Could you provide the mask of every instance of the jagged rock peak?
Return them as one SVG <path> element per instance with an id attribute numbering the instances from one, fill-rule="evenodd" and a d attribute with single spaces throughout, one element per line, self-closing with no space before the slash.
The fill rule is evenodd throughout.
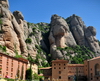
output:
<path id="1" fill-rule="evenodd" d="M 0 0 L 0 4 L 4 7 L 8 9 L 9 8 L 9 4 L 8 0 Z"/>
<path id="2" fill-rule="evenodd" d="M 54 14 L 53 16 L 52 14 L 51 20 L 62 18 L 56 14 Z"/>
<path id="3" fill-rule="evenodd" d="M 88 26 L 87 29 L 91 31 L 89 32 L 91 32 L 93 36 L 96 36 L 96 29 L 92 26 Z"/>
<path id="4" fill-rule="evenodd" d="M 89 47 L 93 52 L 97 53 L 97 56 L 99 51 L 100 53 L 99 49 L 100 51 L 100 47 L 97 40 L 95 36 L 96 36 L 96 29 L 92 26 L 86 27 L 86 26 L 82 20 L 82 18 L 74 14 L 66 19 L 64 19 L 56 14 L 54 14 L 53 16 L 52 14 L 51 21 L 51 28 L 49 37 L 50 45 L 50 54 L 52 54 L 52 58 L 54 59 L 59 58 L 64 58 L 62 57 L 66 58 L 65 56 L 66 52 L 61 53 L 63 52 L 60 51 L 55 49 L 58 47 L 62 47 L 61 48 L 73 46 L 77 45 Z"/>
<path id="5" fill-rule="evenodd" d="M 73 37 L 71 31 L 70 33 L 69 27 L 65 20 L 61 17 L 55 14 L 53 16 L 52 14 L 51 21 L 51 28 L 49 37 L 50 45 L 50 54 L 52 54 L 52 58 L 54 59 L 59 58 L 63 58 L 64 57 L 62 53 L 58 50 L 55 49 L 58 47 L 59 47 L 63 48 L 67 46 L 75 46 L 76 44 L 76 43 Z"/>
<path id="6" fill-rule="evenodd" d="M 21 22 L 19 21 L 21 20 L 19 19 L 24 20 L 24 18 L 23 14 L 19 11 L 14 11 L 13 14 L 15 17 L 19 25 Z"/>
<path id="7" fill-rule="evenodd" d="M 84 23 L 85 22 L 83 22 L 81 17 L 77 16 L 75 14 L 71 16 L 66 19 L 66 20 L 69 25 L 71 31 L 78 45 L 89 47 L 93 52 L 96 52 L 94 53 L 100 52 L 100 50 L 99 52 L 100 47 L 96 38 L 96 29 L 92 26 L 86 27 Z"/>

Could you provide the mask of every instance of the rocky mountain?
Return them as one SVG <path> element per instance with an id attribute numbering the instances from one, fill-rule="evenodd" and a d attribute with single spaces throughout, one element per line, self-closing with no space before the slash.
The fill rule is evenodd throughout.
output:
<path id="1" fill-rule="evenodd" d="M 51 28 L 49 37 L 50 43 L 50 51 L 54 59 L 57 58 L 63 58 L 63 54 L 64 55 L 67 53 L 65 52 L 66 53 L 62 54 L 60 50 L 56 50 L 57 46 L 58 47 L 64 48 L 68 46 L 69 47 L 75 46 L 77 45 L 89 47 L 90 49 L 91 50 L 97 54 L 95 55 L 99 55 L 100 51 L 100 49 L 99 51 L 100 47 L 98 43 L 98 40 L 96 38 L 96 29 L 92 26 L 86 27 L 84 23 L 81 18 L 77 16 L 74 13 L 73 15 L 64 20 L 63 18 L 57 15 L 53 15 L 51 18 Z"/>
<path id="2" fill-rule="evenodd" d="M 8 0 L 0 0 L 0 48 L 1 48 L 0 52 L 2 52 L 11 56 L 19 56 L 28 57 L 28 55 L 31 55 L 34 60 L 35 58 L 35 62 L 39 63 L 41 65 L 46 65 L 50 60 L 58 58 L 67 59 L 69 59 L 70 61 L 71 57 L 69 56 L 68 55 L 69 52 L 72 57 L 74 57 L 79 54 L 74 50 L 77 45 L 78 49 L 80 46 L 80 50 L 88 49 L 90 51 L 86 52 L 88 51 L 84 52 L 89 54 L 91 57 L 91 58 L 95 56 L 99 56 L 100 51 L 100 47 L 97 39 L 96 38 L 96 29 L 92 26 L 86 27 L 84 23 L 81 18 L 82 17 L 77 16 L 74 14 L 71 16 L 65 19 L 55 14 L 51 16 L 51 23 L 43 23 L 43 22 L 35 24 L 34 23 L 30 23 L 24 20 L 24 17 L 20 11 L 14 11 L 12 14 L 9 9 L 9 5 Z M 68 52 L 68 47 L 73 48 L 73 51 L 71 48 Z M 92 55 L 92 53 L 94 53 L 97 55 Z M 86 55 L 88 58 L 88 54 Z M 82 51 L 81 53 L 83 53 Z M 84 48 L 85 47 L 87 48 Z M 84 54 L 83 55 L 84 57 Z"/>

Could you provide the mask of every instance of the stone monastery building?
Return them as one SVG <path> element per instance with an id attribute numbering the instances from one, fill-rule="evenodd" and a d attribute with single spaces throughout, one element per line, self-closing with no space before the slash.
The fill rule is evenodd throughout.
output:
<path id="1" fill-rule="evenodd" d="M 1 53 L 0 54 L 0 77 L 5 78 L 10 78 L 15 79 L 17 76 L 17 78 L 20 77 L 21 79 L 25 79 L 25 76 L 27 68 L 28 60 L 21 58 L 15 58 L 5 54 Z"/>
<path id="2" fill-rule="evenodd" d="M 52 61 L 52 67 L 42 68 L 39 69 L 43 70 L 43 75 L 45 78 L 44 80 L 46 81 L 50 79 L 50 81 L 57 81 L 55 80 L 60 81 L 76 81 L 74 80 L 83 81 L 100 81 L 100 57 L 96 57 L 94 58 L 89 60 L 85 60 L 84 63 L 85 64 L 69 64 L 67 60 L 59 60 L 59 59 Z"/>

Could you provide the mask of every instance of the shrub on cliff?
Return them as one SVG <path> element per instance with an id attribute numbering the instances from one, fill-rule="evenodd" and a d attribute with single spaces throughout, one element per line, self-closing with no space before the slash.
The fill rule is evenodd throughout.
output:
<path id="1" fill-rule="evenodd" d="M 32 43 L 32 42 L 31 38 L 27 38 L 25 42 L 28 43 Z"/>

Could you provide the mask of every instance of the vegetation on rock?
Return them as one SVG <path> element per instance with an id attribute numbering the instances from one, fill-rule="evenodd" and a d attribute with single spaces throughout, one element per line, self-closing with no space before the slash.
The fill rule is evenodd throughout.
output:
<path id="1" fill-rule="evenodd" d="M 31 38 L 27 38 L 25 42 L 31 44 L 32 42 Z"/>
<path id="2" fill-rule="evenodd" d="M 6 51 L 6 46 L 4 46 L 0 45 L 0 50 L 3 50 L 1 51 L 6 52 L 7 50 Z"/>
<path id="3" fill-rule="evenodd" d="M 0 25 L 4 24 L 3 23 L 1 19 L 0 20 Z"/>
<path id="4" fill-rule="evenodd" d="M 36 56 L 35 63 L 36 63 L 41 66 L 42 64 L 42 66 L 46 67 L 49 66 L 48 61 L 47 63 L 46 58 L 43 57 L 43 54 L 47 54 L 42 50 L 44 49 L 41 49 L 41 46 L 35 45 L 37 49 L 38 54 Z M 41 65 L 40 62 L 38 61 L 42 60 Z M 42 51 L 43 53 L 41 56 Z"/>
<path id="5" fill-rule="evenodd" d="M 30 68 L 26 70 L 26 77 L 25 75 L 26 79 L 27 80 L 32 81 L 32 69 Z"/>
<path id="6" fill-rule="evenodd" d="M 91 51 L 88 47 L 82 46 L 76 45 L 78 46 L 72 47 L 67 47 L 63 48 L 57 47 L 57 50 L 64 51 L 68 52 L 67 53 L 66 56 L 70 58 L 66 60 L 69 60 L 71 61 L 71 63 L 76 64 L 82 64 L 84 61 L 85 60 L 93 58 L 95 55 L 95 53 Z M 76 55 L 72 56 L 72 54 L 73 53 Z M 72 52 L 72 53 L 71 54 L 71 52 Z"/>
<path id="7" fill-rule="evenodd" d="M 96 35 L 96 31 L 94 27 L 86 27 L 84 23 L 81 18 L 75 15 L 75 14 L 65 19 L 55 14 L 51 16 L 51 23 L 47 23 L 41 22 L 36 24 L 28 22 L 25 21 L 23 16 L 20 11 L 16 11 L 12 14 L 7 8 L 5 11 L 5 8 L 0 8 L 2 9 L 0 13 L 0 18 L 2 17 L 2 19 L 0 19 L 0 43 L 1 43 L 0 48 L 3 52 L 10 51 L 13 56 L 14 54 L 16 58 L 19 58 L 23 56 L 21 54 L 25 54 L 30 62 L 31 63 L 33 62 L 38 64 L 38 66 L 48 67 L 53 59 L 53 54 L 55 59 L 59 57 L 63 57 L 63 59 L 67 59 L 71 61 L 71 63 L 84 63 L 82 62 L 86 59 L 89 59 L 95 56 L 96 55 L 92 52 L 98 53 L 96 52 L 100 52 L 99 47 L 100 49 L 100 42 L 97 41 L 95 35 Z M 29 52 L 31 57 L 28 57 Z M 5 32 L 3 34 L 3 31 L 7 31 Z M 64 48 L 59 48 L 61 47 L 66 47 Z M 15 46 L 14 48 L 14 44 L 16 44 Z M 1 7 L 3 7 L 2 5 Z M 3 22 L 4 20 L 4 24 Z M 98 45 L 99 42 L 99 46 Z M 7 47 L 7 51 L 6 49 Z M 20 54 L 18 54 L 19 52 Z M 85 47 L 86 46 L 88 47 Z M 58 51 L 59 50 L 61 51 Z"/>

